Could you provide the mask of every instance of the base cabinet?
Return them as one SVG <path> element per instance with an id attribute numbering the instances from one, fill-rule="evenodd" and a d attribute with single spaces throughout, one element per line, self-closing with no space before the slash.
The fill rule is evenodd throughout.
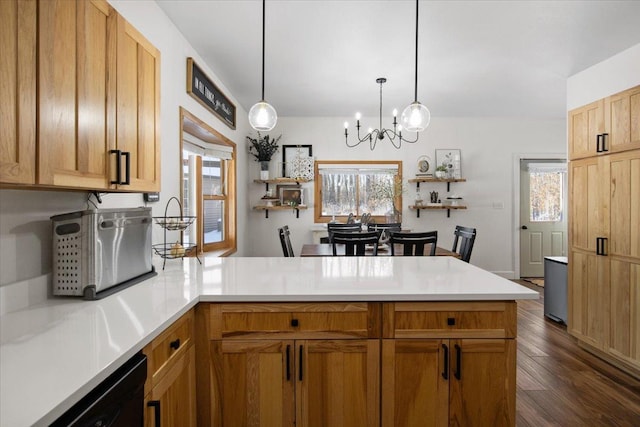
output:
<path id="1" fill-rule="evenodd" d="M 228 426 L 379 426 L 378 416 L 379 386 L 379 340 L 274 340 L 230 341 L 213 342 L 213 363 L 219 370 L 218 378 L 220 402 L 213 425 Z"/>

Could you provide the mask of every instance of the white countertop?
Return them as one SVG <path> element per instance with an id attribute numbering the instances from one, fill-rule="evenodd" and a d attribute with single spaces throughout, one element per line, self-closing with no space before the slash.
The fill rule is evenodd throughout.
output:
<path id="1" fill-rule="evenodd" d="M 398 257 L 216 258 L 208 257 L 200 267 L 195 259 L 183 260 L 167 260 L 165 272 L 161 271 L 162 260 L 156 260 L 157 276 L 98 301 L 86 301 L 70 298 L 58 298 L 0 317 L 0 426 L 48 425 L 199 301 L 266 301 L 446 301 L 537 299 L 539 293 L 451 257 Z"/>

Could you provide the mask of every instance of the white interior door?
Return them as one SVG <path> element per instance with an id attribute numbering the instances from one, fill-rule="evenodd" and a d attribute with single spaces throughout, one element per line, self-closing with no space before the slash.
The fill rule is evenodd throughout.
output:
<path id="1" fill-rule="evenodd" d="M 567 198 L 566 194 L 567 186 L 567 169 L 565 160 L 521 160 L 520 175 L 520 277 L 544 277 L 544 256 L 566 256 L 567 250 Z"/>

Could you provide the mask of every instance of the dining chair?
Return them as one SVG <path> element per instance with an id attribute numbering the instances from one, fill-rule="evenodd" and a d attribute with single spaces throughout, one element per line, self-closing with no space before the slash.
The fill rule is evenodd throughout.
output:
<path id="1" fill-rule="evenodd" d="M 278 229 L 278 231 L 282 248 L 284 257 L 295 257 L 292 247 L 290 239 L 290 231 L 288 225 L 284 225 L 284 226 Z"/>
<path id="2" fill-rule="evenodd" d="M 328 243 L 332 243 L 333 235 L 334 232 L 357 232 L 361 231 L 361 224 L 357 223 L 327 223 L 328 237 Z"/>
<path id="3" fill-rule="evenodd" d="M 475 228 L 466 227 L 457 225 L 455 228 L 454 235 L 455 235 L 453 244 L 452 251 L 458 253 L 462 261 L 469 263 L 477 232 Z M 458 243 L 460 240 L 459 249 L 458 247 Z"/>
<path id="4" fill-rule="evenodd" d="M 429 255 L 435 257 L 437 240 L 437 231 L 421 232 L 398 232 L 392 231 L 390 234 L 390 238 L 389 242 L 391 249 L 391 254 L 395 256 L 395 245 L 398 244 L 403 246 L 402 255 L 407 256 L 421 256 L 425 255 L 425 245 L 431 245 Z"/>
<path id="5" fill-rule="evenodd" d="M 367 251 L 367 247 L 371 248 L 371 255 L 376 256 L 378 255 L 378 243 L 381 232 L 379 231 L 362 231 L 358 232 L 334 232 L 332 245 L 333 249 L 333 255 L 337 257 L 337 245 L 342 243 L 345 247 L 345 256 L 364 256 Z"/>

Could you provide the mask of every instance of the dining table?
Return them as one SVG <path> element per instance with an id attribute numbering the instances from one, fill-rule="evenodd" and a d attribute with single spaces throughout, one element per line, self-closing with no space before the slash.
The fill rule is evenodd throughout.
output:
<path id="1" fill-rule="evenodd" d="M 333 256 L 333 245 L 329 243 L 312 243 L 312 244 L 303 244 L 300 254 L 301 257 L 320 257 Z M 459 254 L 436 245 L 436 251 L 435 256 L 450 256 L 460 258 Z M 388 244 L 383 244 L 378 246 L 378 255 L 391 255 L 391 251 Z M 403 244 L 396 244 L 394 251 L 396 256 L 402 256 L 403 250 Z M 345 250 L 343 244 L 336 244 L 336 250 L 338 255 L 344 255 Z M 425 256 L 429 256 L 429 248 L 425 248 Z M 373 248 L 365 252 L 370 255 L 373 249 Z"/>

